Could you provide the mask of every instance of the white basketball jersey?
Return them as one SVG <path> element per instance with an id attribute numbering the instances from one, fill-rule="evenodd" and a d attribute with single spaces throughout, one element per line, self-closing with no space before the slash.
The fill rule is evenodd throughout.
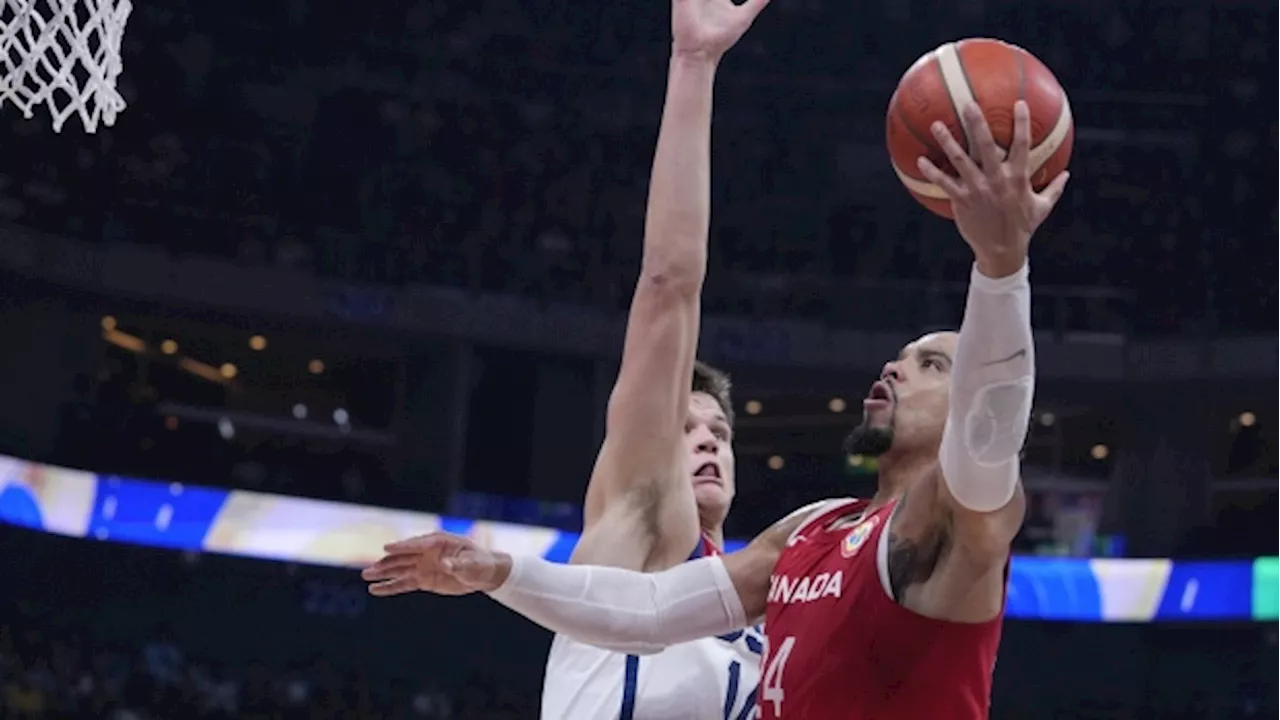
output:
<path id="1" fill-rule="evenodd" d="M 756 701 L 760 661 L 765 639 L 761 627 L 755 626 L 717 638 L 707 638 L 668 647 L 658 654 L 639 656 L 616 653 L 580 643 L 564 635 L 555 635 L 545 673 L 541 712 L 542 720 L 753 720 L 758 717 Z"/>

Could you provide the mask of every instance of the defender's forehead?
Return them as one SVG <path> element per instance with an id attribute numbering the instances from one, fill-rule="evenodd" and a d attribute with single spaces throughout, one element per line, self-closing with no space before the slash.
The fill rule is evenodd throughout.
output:
<path id="1" fill-rule="evenodd" d="M 707 420 L 713 420 L 728 421 L 718 401 L 710 394 L 696 390 L 690 395 L 689 408 L 691 414 Z"/>

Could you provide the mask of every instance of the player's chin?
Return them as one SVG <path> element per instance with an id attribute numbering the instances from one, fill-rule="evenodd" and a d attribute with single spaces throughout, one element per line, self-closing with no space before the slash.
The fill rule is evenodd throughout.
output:
<path id="1" fill-rule="evenodd" d="M 712 482 L 708 480 L 695 480 L 693 486 L 694 494 L 699 507 L 719 509 L 726 508 L 732 498 L 722 482 Z"/>

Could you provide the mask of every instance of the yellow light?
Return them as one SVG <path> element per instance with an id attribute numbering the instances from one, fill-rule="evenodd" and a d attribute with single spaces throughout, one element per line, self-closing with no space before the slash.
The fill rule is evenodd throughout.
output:
<path id="1" fill-rule="evenodd" d="M 325 364 L 320 359 L 312 359 L 308 364 L 308 371 L 312 374 L 317 375 L 322 374 L 325 370 Z"/>
<path id="2" fill-rule="evenodd" d="M 117 321 L 115 317 L 109 315 L 107 316 L 103 316 L 101 320 L 101 326 L 103 330 L 110 331 L 116 329 L 117 325 Z"/>
<path id="3" fill-rule="evenodd" d="M 173 339 L 167 339 L 162 342 L 160 348 L 163 354 L 168 355 L 174 355 L 178 350 L 178 344 Z"/>
<path id="4" fill-rule="evenodd" d="M 238 373 L 237 367 L 231 363 L 224 363 L 220 368 L 220 373 L 225 379 L 234 379 Z"/>
<path id="5" fill-rule="evenodd" d="M 249 340 L 249 345 L 252 350 L 256 351 L 260 351 L 266 348 L 267 344 L 265 337 L 258 335 L 254 335 Z"/>
<path id="6" fill-rule="evenodd" d="M 848 464 L 852 467 L 861 467 L 864 463 L 865 459 L 864 456 L 857 454 L 848 456 L 847 460 Z"/>
<path id="7" fill-rule="evenodd" d="M 750 415 L 758 415 L 762 410 L 762 404 L 756 400 L 748 400 L 745 405 L 746 412 Z"/>
<path id="8" fill-rule="evenodd" d="M 784 467 L 785 463 L 784 459 L 778 455 L 769 457 L 767 463 L 769 468 L 773 470 L 779 470 Z"/>
<path id="9" fill-rule="evenodd" d="M 103 332 L 103 339 L 112 344 L 134 353 L 142 353 L 147 349 L 144 341 L 137 337 L 117 330 L 107 330 Z"/>
<path id="10" fill-rule="evenodd" d="M 1109 448 L 1103 444 L 1095 444 L 1091 449 L 1090 454 L 1093 459 L 1101 461 L 1108 457 L 1109 453 Z"/>
<path id="11" fill-rule="evenodd" d="M 845 411 L 847 407 L 846 401 L 840 397 L 834 397 L 829 401 L 828 406 L 829 410 L 834 413 L 841 413 Z"/>
<path id="12" fill-rule="evenodd" d="M 1257 419 L 1255 414 L 1250 411 L 1245 411 L 1240 414 L 1238 419 L 1239 423 L 1242 427 L 1250 427 L 1254 425 Z"/>

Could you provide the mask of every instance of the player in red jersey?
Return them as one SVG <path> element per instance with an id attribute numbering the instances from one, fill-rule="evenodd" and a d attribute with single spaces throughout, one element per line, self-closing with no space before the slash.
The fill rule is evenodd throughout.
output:
<path id="1" fill-rule="evenodd" d="M 932 129 L 959 175 L 951 179 L 922 157 L 920 170 L 950 196 L 959 232 L 974 252 L 975 263 L 961 332 L 925 335 L 888 363 L 864 402 L 864 420 L 846 441 L 846 450 L 880 458 L 879 490 L 871 500 L 829 500 L 792 513 L 735 554 L 690 562 L 654 575 L 593 566 L 564 566 L 482 550 L 463 538 L 437 533 L 388 546 L 388 556 L 365 572 L 365 577 L 387 589 L 459 594 L 480 590 L 543 626 L 595 644 L 630 643 L 634 652 L 653 652 L 673 643 L 728 632 L 764 615 L 768 645 L 758 700 L 760 718 L 818 720 L 974 720 L 987 717 L 992 675 L 999 643 L 1010 545 L 1026 511 L 1018 458 L 1028 425 L 1034 387 L 1034 355 L 1026 258 L 1030 237 L 1063 194 L 1065 173 L 1037 194 L 1028 179 L 1029 118 L 1025 104 L 1015 106 L 1015 136 L 1006 159 L 976 107 L 965 108 L 962 115 L 974 158 L 940 125 Z"/>

